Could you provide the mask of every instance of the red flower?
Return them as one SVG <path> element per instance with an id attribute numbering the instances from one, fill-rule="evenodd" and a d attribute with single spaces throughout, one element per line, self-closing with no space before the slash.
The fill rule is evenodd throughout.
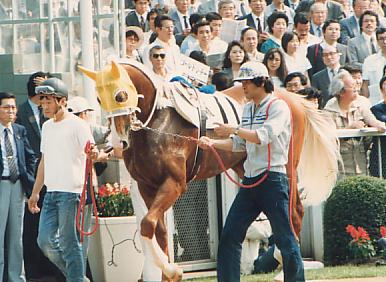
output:
<path id="1" fill-rule="evenodd" d="M 353 225 L 347 225 L 346 228 L 346 232 L 349 233 L 352 238 L 356 241 L 358 240 L 360 236 L 359 237 L 359 233 Z"/>
<path id="2" fill-rule="evenodd" d="M 360 227 L 358 227 L 358 231 L 359 237 L 360 238 L 363 240 L 370 240 L 370 238 L 367 232 L 364 228 Z"/>
<path id="3" fill-rule="evenodd" d="M 99 187 L 98 194 L 101 197 L 105 197 L 109 196 L 110 193 L 105 185 L 103 185 Z"/>
<path id="4" fill-rule="evenodd" d="M 386 238 L 386 227 L 385 226 L 381 226 L 380 229 L 380 233 L 382 237 L 382 238 Z"/>
<path id="5" fill-rule="evenodd" d="M 123 187 L 121 191 L 124 195 L 128 195 L 129 194 L 129 190 L 125 187 L 124 188 Z"/>

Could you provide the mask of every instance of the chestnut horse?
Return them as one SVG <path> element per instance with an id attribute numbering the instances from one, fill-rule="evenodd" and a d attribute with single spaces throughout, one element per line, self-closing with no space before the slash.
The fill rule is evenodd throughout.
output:
<path id="1" fill-rule="evenodd" d="M 102 71 L 96 72 L 80 67 L 81 71 L 95 81 L 101 106 L 111 118 L 117 134 L 128 144 L 128 148 L 123 152 L 125 164 L 132 177 L 137 181 L 139 190 L 148 208 L 148 212 L 141 221 L 141 234 L 147 241 L 157 264 L 162 270 L 164 279 L 179 280 L 182 274 L 181 269 L 176 265 L 168 263 L 167 252 L 167 231 L 164 219 L 164 214 L 186 190 L 187 183 L 193 179 L 205 179 L 221 173 L 219 166 L 210 150 L 204 151 L 198 172 L 194 172 L 197 148 L 196 143 L 181 136 L 199 138 L 198 129 L 180 116 L 173 107 L 159 107 L 160 87 L 154 84 L 144 66 L 133 62 L 119 65 L 112 61 L 112 67 L 108 66 Z M 295 234 L 299 235 L 303 213 L 303 208 L 297 188 L 297 170 L 307 198 L 311 202 L 321 201 L 328 196 L 336 180 L 337 164 L 339 149 L 335 133 L 326 118 L 302 98 L 290 93 L 275 91 L 275 95 L 286 101 L 291 110 L 293 122 L 293 134 L 287 170 L 291 186 L 290 197 L 290 213 Z M 242 165 L 246 155 L 242 153 L 219 151 L 226 168 L 233 168 L 240 178 L 244 177 Z M 209 130 L 207 134 L 213 138 L 214 132 Z M 139 124 L 144 125 L 151 130 L 138 127 Z M 143 95 L 143 99 L 138 98 Z"/>

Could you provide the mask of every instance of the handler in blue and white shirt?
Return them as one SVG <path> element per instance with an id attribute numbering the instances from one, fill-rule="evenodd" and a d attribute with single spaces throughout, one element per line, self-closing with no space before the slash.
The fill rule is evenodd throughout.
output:
<path id="1" fill-rule="evenodd" d="M 299 246 L 290 225 L 288 210 L 289 204 L 289 188 L 285 165 L 286 165 L 291 135 L 291 123 L 290 110 L 284 101 L 275 99 L 272 94 L 274 87 L 267 70 L 263 64 L 255 62 L 247 62 L 240 67 L 239 77 L 234 80 L 242 82 L 245 95 L 250 101 L 244 108 L 241 125 L 235 127 L 225 124 L 220 124 L 216 131 L 222 136 L 234 135 L 230 139 L 216 140 L 205 137 L 200 137 L 199 146 L 204 149 L 212 145 L 217 149 L 232 151 L 246 150 L 247 156 L 244 166 L 245 171 L 243 184 L 248 185 L 255 183 L 268 173 L 268 177 L 259 185 L 253 188 L 240 188 L 229 212 L 221 236 L 218 253 L 217 266 L 218 281 L 240 282 L 240 264 L 241 248 L 247 229 L 262 211 L 266 214 L 271 224 L 275 242 L 282 254 L 283 260 L 284 278 L 285 282 L 304 282 L 304 271 Z M 268 172 L 268 144 L 270 144 L 271 158 L 271 167 Z"/>

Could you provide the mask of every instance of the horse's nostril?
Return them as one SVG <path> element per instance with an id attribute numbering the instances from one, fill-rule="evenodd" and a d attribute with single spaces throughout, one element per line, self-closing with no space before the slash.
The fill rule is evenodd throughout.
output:
<path id="1" fill-rule="evenodd" d="M 124 103 L 128 100 L 128 96 L 127 92 L 123 90 L 120 90 L 115 93 L 114 98 L 117 103 Z"/>
<path id="2" fill-rule="evenodd" d="M 128 142 L 124 141 L 121 141 L 123 149 L 129 148 L 128 147 Z"/>

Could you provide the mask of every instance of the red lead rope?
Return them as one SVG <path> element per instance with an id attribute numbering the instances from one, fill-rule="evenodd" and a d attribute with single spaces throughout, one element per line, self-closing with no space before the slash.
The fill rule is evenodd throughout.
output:
<path id="1" fill-rule="evenodd" d="M 268 176 L 269 170 L 270 172 L 271 162 L 271 148 L 270 144 L 267 145 L 268 149 L 268 153 L 267 151 L 268 158 L 267 169 L 264 174 L 262 178 L 261 178 L 256 182 L 252 184 L 248 185 L 246 185 L 242 183 L 240 183 L 236 180 L 228 173 L 222 160 L 220 156 L 216 150 L 215 149 L 213 145 L 210 148 L 216 159 L 220 167 L 220 168 L 225 174 L 231 182 L 240 187 L 245 188 L 252 188 L 256 187 L 266 180 Z M 269 114 L 269 110 L 271 106 L 274 101 L 279 100 L 278 98 L 273 98 L 269 103 L 266 110 L 266 119 L 268 119 Z"/>
<path id="2" fill-rule="evenodd" d="M 94 234 L 97 230 L 99 226 L 99 220 L 95 196 L 93 189 L 92 177 L 93 161 L 89 158 L 87 158 L 86 161 L 85 176 L 83 188 L 77 212 L 76 219 L 76 227 L 80 234 L 80 241 L 83 242 L 84 235 L 88 236 Z M 85 209 L 86 204 L 87 188 L 88 184 L 89 184 L 94 214 L 95 216 L 96 222 L 92 230 L 88 232 L 84 230 L 84 223 L 86 210 Z M 87 156 L 92 148 L 90 141 L 88 141 L 85 147 L 85 152 Z"/>
<path id="3" fill-rule="evenodd" d="M 256 187 L 266 180 L 267 177 L 270 170 L 271 164 L 271 151 L 270 144 L 268 144 L 268 154 L 267 152 L 268 158 L 267 169 L 263 177 L 256 182 L 252 184 L 248 185 L 243 184 L 234 179 L 228 172 L 220 156 L 213 145 L 209 147 L 214 155 L 219 165 L 221 170 L 227 177 L 231 182 L 240 187 L 245 188 L 252 188 Z M 292 216 L 293 202 L 293 187 L 294 187 L 293 183 L 294 179 L 290 179 L 289 180 L 289 216 L 291 228 L 296 237 L 297 236 L 293 224 Z M 291 170 L 291 174 L 292 178 L 294 178 L 293 155 L 294 150 L 293 149 L 294 144 L 293 143 L 293 124 L 292 113 L 291 116 L 291 135 L 289 151 L 289 161 L 293 162 L 290 164 Z M 273 102 L 280 99 L 275 97 L 268 105 L 266 111 L 266 119 L 268 119 L 269 113 L 269 109 Z"/>

